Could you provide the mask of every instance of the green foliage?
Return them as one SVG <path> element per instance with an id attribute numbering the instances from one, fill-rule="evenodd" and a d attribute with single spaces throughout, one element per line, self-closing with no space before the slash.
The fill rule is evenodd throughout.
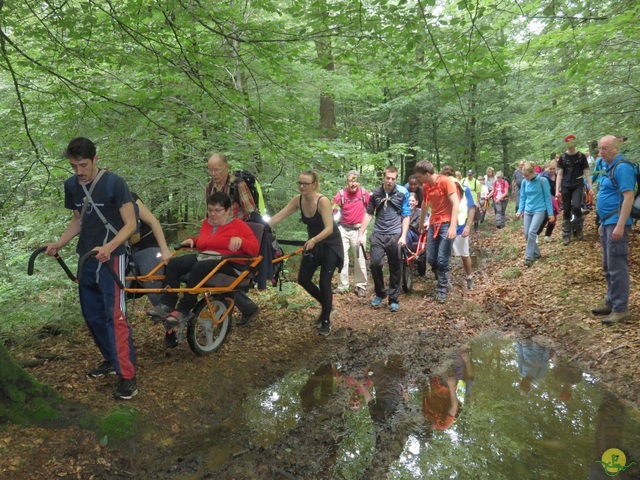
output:
<path id="1" fill-rule="evenodd" d="M 111 441 L 120 441 L 133 438 L 139 433 L 143 416 L 139 411 L 132 407 L 119 405 L 115 407 L 108 413 L 97 421 L 96 429 L 96 433 L 102 444 L 105 445 Z"/>

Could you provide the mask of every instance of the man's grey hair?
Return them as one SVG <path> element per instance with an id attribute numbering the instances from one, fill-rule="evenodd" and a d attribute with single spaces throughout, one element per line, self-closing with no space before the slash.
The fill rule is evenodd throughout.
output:
<path id="1" fill-rule="evenodd" d="M 357 179 L 360 175 L 360 172 L 356 170 L 352 170 L 348 172 L 347 177 L 355 176 Z"/>

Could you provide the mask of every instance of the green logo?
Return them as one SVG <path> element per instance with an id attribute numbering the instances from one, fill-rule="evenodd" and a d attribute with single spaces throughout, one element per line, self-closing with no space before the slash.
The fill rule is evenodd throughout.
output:
<path id="1" fill-rule="evenodd" d="M 628 465 L 626 465 L 626 456 L 620 449 L 612 448 L 605 451 L 599 461 L 595 463 L 601 463 L 607 475 L 613 477 L 624 471 L 636 462 L 632 462 Z"/>

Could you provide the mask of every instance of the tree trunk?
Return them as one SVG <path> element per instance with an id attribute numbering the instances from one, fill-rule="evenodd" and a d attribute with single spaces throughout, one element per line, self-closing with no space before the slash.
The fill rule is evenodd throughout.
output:
<path id="1" fill-rule="evenodd" d="M 22 424 L 37 423 L 58 417 L 58 408 L 62 403 L 62 398 L 55 390 L 48 386 L 40 383 L 28 374 L 10 355 L 4 344 L 0 341 L 0 424 L 9 422 Z"/>
<path id="2" fill-rule="evenodd" d="M 509 163 L 508 144 L 509 140 L 507 132 L 507 127 L 502 127 L 501 132 L 502 155 L 503 159 L 503 168 L 502 168 L 505 178 L 511 178 L 511 171 Z"/>

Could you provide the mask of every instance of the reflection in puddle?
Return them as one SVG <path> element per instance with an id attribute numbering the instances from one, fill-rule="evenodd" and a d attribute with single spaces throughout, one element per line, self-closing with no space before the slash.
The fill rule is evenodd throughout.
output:
<path id="1" fill-rule="evenodd" d="M 332 443 L 330 450 L 324 457 L 323 479 L 417 478 L 496 479 L 564 478 L 569 479 L 590 479 L 609 478 L 614 470 L 605 471 L 606 452 L 613 448 L 624 452 L 627 470 L 617 470 L 616 479 L 640 478 L 640 418 L 638 412 L 628 410 L 611 394 L 598 388 L 595 380 L 561 359 L 553 349 L 530 342 L 513 343 L 507 340 L 481 339 L 453 355 L 451 362 L 435 374 L 409 375 L 410 367 L 402 355 L 390 355 L 360 371 L 346 372 L 338 365 L 321 365 L 313 371 L 294 372 L 244 402 L 241 409 L 222 425 L 221 444 L 211 448 L 207 463 L 208 471 L 216 471 L 226 460 L 251 446 L 267 447 L 296 427 L 317 437 L 318 431 L 304 422 L 308 412 L 336 412 L 336 402 L 342 402 L 339 415 L 330 424 L 336 430 L 324 432 L 326 443 Z"/>

